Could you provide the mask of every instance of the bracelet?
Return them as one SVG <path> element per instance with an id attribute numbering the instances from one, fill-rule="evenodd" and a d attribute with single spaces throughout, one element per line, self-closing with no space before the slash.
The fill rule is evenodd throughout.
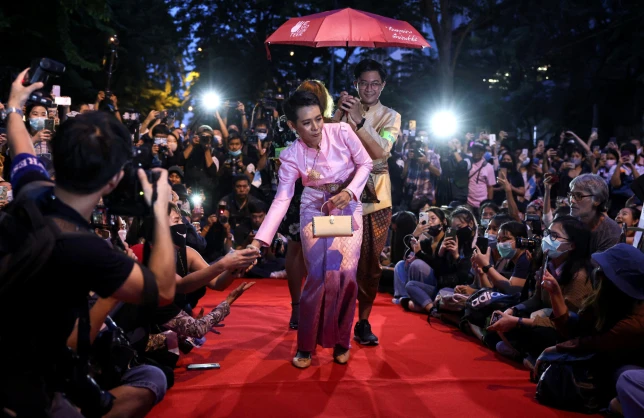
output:
<path id="1" fill-rule="evenodd" d="M 361 121 L 356 125 L 356 131 L 360 130 L 363 126 L 366 121 L 366 118 L 363 117 Z"/>
<path id="2" fill-rule="evenodd" d="M 524 327 L 523 320 L 522 316 L 521 318 L 520 316 L 517 323 L 517 327 L 520 328 Z"/>
<path id="3" fill-rule="evenodd" d="M 347 188 L 346 188 L 341 191 L 348 192 L 349 195 L 352 200 L 356 197 L 355 196 L 352 191 Z"/>

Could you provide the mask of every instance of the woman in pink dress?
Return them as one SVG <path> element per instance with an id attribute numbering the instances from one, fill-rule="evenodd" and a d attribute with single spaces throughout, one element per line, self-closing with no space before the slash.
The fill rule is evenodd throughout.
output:
<path id="1" fill-rule="evenodd" d="M 319 99 L 311 92 L 297 91 L 283 104 L 289 127 L 298 133 L 299 139 L 280 154 L 279 184 L 275 198 L 267 215 L 256 236 L 253 246 L 266 246 L 271 243 L 293 197 L 295 181 L 301 177 L 305 188 L 301 197 L 300 220 L 300 232 L 304 257 L 308 272 L 300 301 L 300 312 L 298 334 L 298 350 L 292 362 L 298 368 L 310 367 L 312 354 L 318 344 L 326 348 L 334 347 L 334 361 L 344 365 L 349 359 L 352 322 L 354 318 L 357 292 L 356 273 L 362 237 L 362 209 L 360 197 L 372 167 L 372 161 L 349 125 L 344 123 L 334 124 L 324 124 Z M 351 215 L 353 220 L 353 237 L 314 238 L 312 228 L 312 218 L 326 214 L 327 207 L 333 215 Z M 322 204 L 328 201 L 324 214 L 321 211 Z"/>

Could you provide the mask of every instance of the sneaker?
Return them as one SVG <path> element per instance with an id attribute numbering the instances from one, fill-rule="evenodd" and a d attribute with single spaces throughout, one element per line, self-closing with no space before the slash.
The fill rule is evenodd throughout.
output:
<path id="1" fill-rule="evenodd" d="M 501 341 L 496 344 L 496 351 L 500 354 L 506 357 L 514 359 L 519 353 L 512 347 L 507 344 L 503 341 Z"/>
<path id="2" fill-rule="evenodd" d="M 272 272 L 270 275 L 270 278 L 286 279 L 287 277 L 286 269 L 281 271 Z"/>
<path id="3" fill-rule="evenodd" d="M 392 299 L 392 303 L 396 305 L 400 305 L 400 298 L 396 297 L 395 297 L 393 298 Z"/>
<path id="4" fill-rule="evenodd" d="M 356 325 L 354 329 L 354 339 L 361 344 L 370 346 L 379 344 L 378 337 L 372 333 L 370 323 L 366 320 L 360 320 Z"/>

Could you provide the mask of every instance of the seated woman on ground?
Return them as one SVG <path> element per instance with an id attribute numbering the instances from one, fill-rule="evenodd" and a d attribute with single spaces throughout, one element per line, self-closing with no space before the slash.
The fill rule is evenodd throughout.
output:
<path id="1" fill-rule="evenodd" d="M 551 317 L 562 342 L 545 349 L 543 353 L 595 354 L 597 367 L 594 371 L 603 393 L 608 399 L 615 390 L 615 382 L 624 369 L 644 368 L 644 358 L 642 354 L 644 347 L 644 274 L 644 253 L 631 245 L 619 243 L 605 251 L 592 254 L 591 259 L 601 267 L 595 275 L 599 286 L 583 302 L 577 315 L 569 309 L 558 281 L 548 271 L 544 275 L 542 286 L 550 295 L 553 311 Z M 538 360 L 533 370 L 539 372 L 540 365 Z M 539 375 L 532 378 L 538 379 Z"/>
<path id="2" fill-rule="evenodd" d="M 447 219 L 443 211 L 438 208 L 432 207 L 426 213 L 428 221 L 424 226 L 420 222 L 411 240 L 413 253 L 409 255 L 407 259 L 397 263 L 394 272 L 394 286 L 395 292 L 393 302 L 403 304 L 403 307 L 414 309 L 414 304 L 410 300 L 406 289 L 410 282 L 414 281 L 429 286 L 436 283 L 436 278 L 434 273 L 436 257 L 444 238 L 444 233 L 447 226 Z M 421 235 L 416 236 L 417 231 L 423 231 Z"/>
<path id="3" fill-rule="evenodd" d="M 429 313 L 433 306 L 433 302 L 439 290 L 443 288 L 452 288 L 471 281 L 472 277 L 470 273 L 471 267 L 470 259 L 473 252 L 473 245 L 475 241 L 477 226 L 472 212 L 465 208 L 460 207 L 452 213 L 450 234 L 446 231 L 438 250 L 433 259 L 429 280 L 425 283 L 418 281 L 408 281 L 404 287 L 410 299 L 408 309 L 415 311 Z M 430 248 L 426 246 L 422 249 L 429 252 Z"/>
<path id="4" fill-rule="evenodd" d="M 469 288 L 460 287 L 455 290 L 459 293 L 470 294 L 472 290 L 484 287 L 489 288 L 494 288 L 500 292 L 506 294 L 511 294 L 520 293 L 523 289 L 530 271 L 530 260 L 528 256 L 528 252 L 524 249 L 517 247 L 517 238 L 527 238 L 527 229 L 525 225 L 518 222 L 513 221 L 502 224 L 499 230 L 497 238 L 497 249 L 502 260 L 509 260 L 512 269 L 512 273 L 509 279 L 498 270 L 499 262 L 496 265 L 492 264 L 491 251 L 488 247 L 487 253 L 482 253 L 477 246 L 471 259 L 473 265 L 478 274 L 475 280 L 474 285 Z"/>
<path id="5" fill-rule="evenodd" d="M 549 257 L 548 271 L 557 281 L 562 290 L 566 305 L 571 312 L 577 312 L 585 298 L 592 292 L 590 254 L 590 230 L 578 219 L 567 214 L 557 218 L 544 233 L 542 244 L 543 253 Z M 544 349 L 557 343 L 558 336 L 551 318 L 552 307 L 549 294 L 543 290 L 539 279 L 534 295 L 524 302 L 508 309 L 503 313 L 501 318 L 487 330 L 505 334 L 506 340 L 496 344 L 497 352 L 510 358 L 523 359 L 532 364 Z"/>
<path id="6" fill-rule="evenodd" d="M 630 227 L 636 227 L 638 226 L 641 213 L 639 210 L 633 207 L 626 207 L 621 209 L 614 220 L 624 229 Z M 635 231 L 625 231 L 625 242 L 630 245 L 633 245 L 635 235 Z"/>

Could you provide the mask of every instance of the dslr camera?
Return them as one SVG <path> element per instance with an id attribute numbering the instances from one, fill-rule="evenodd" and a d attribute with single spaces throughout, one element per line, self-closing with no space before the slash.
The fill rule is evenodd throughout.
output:
<path id="1" fill-rule="evenodd" d="M 525 238 L 519 237 L 520 238 L 516 238 L 516 248 L 519 249 L 523 249 L 527 250 L 532 251 L 541 247 L 541 239 L 536 237 L 529 238 Z"/>
<path id="2" fill-rule="evenodd" d="M 108 195 L 103 198 L 104 204 L 108 212 L 112 215 L 140 217 L 144 217 L 151 214 L 151 207 L 146 203 L 142 186 L 137 173 L 139 168 L 144 168 L 149 182 L 155 184 L 159 178 L 159 174 L 148 169 L 135 159 L 127 162 L 123 169 L 124 175 L 117 187 Z M 167 199 L 167 196 L 156 196 L 156 187 L 152 199 L 153 203 L 158 198 Z"/>
<path id="3" fill-rule="evenodd" d="M 44 84 L 43 88 L 35 91 L 28 97 L 28 102 L 40 104 L 47 108 L 55 107 L 54 101 L 47 97 L 49 93 L 53 79 L 62 75 L 65 71 L 65 65 L 59 62 L 46 58 L 42 58 L 33 61 L 31 66 L 25 78 L 22 82 L 23 86 L 28 86 L 35 83 L 40 82 Z"/>

